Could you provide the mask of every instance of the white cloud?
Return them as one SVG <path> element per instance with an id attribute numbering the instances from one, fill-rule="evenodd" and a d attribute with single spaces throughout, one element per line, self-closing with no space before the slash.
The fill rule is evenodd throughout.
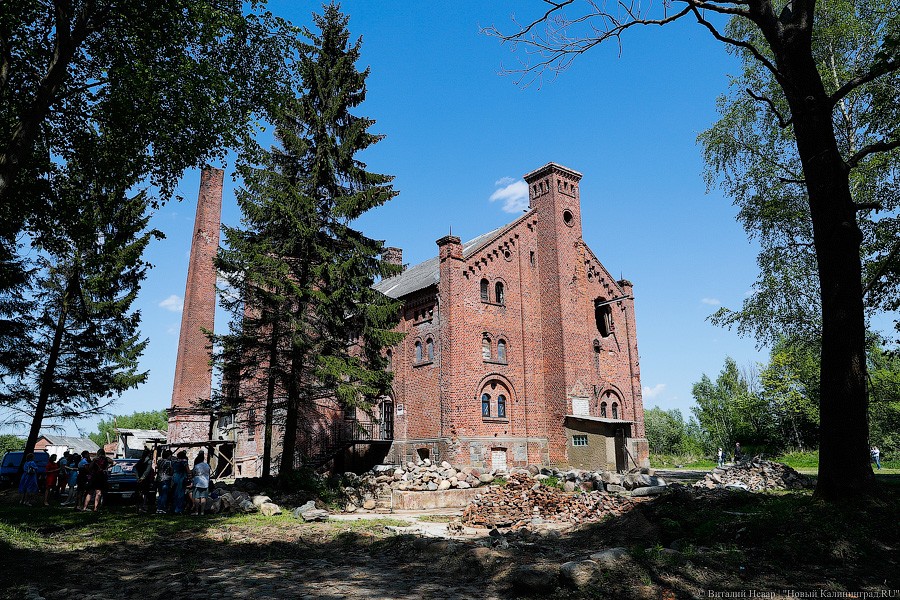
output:
<path id="1" fill-rule="evenodd" d="M 666 384 L 660 383 L 652 387 L 642 387 L 642 394 L 645 399 L 653 399 L 659 396 L 666 388 Z"/>
<path id="2" fill-rule="evenodd" d="M 701 303 L 713 306 L 717 306 L 721 304 L 720 300 L 716 298 L 713 298 L 705 297 L 701 299 Z"/>
<path id="3" fill-rule="evenodd" d="M 503 210 L 508 213 L 519 213 L 528 208 L 528 187 L 527 183 L 521 180 L 517 181 L 507 177 L 503 177 L 494 184 L 501 187 L 493 193 L 489 198 L 491 202 L 499 200 L 503 200 Z"/>
<path id="4" fill-rule="evenodd" d="M 167 310 L 178 313 L 182 312 L 183 308 L 183 300 L 180 296 L 173 294 L 159 303 L 158 306 Z"/>

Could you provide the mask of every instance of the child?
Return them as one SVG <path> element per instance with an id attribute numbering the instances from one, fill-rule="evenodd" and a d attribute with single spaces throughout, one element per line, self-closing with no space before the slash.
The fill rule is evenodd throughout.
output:
<path id="1" fill-rule="evenodd" d="M 36 495 L 38 491 L 37 472 L 38 468 L 34 460 L 34 454 L 30 453 L 25 456 L 25 463 L 23 467 L 23 474 L 19 484 L 20 500 L 20 504 L 28 506 L 32 506 L 29 496 Z"/>

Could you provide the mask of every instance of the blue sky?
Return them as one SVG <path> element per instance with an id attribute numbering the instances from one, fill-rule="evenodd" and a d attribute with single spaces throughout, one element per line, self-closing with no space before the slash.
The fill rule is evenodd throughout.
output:
<path id="1" fill-rule="evenodd" d="M 516 190 L 522 175 L 552 160 L 584 173 L 581 188 L 584 238 L 610 272 L 633 280 L 645 405 L 689 410 L 691 385 L 704 373 L 716 375 L 728 354 L 742 364 L 765 359 L 750 340 L 709 324 L 705 318 L 719 306 L 738 307 L 756 278 L 755 249 L 734 219 L 736 208 L 716 190 L 708 194 L 701 176 L 703 165 L 695 137 L 716 120 L 715 98 L 727 89 L 728 75 L 738 73 L 738 64 L 704 29 L 690 23 L 627 32 L 621 51 L 611 44 L 579 57 L 569 70 L 526 87 L 516 85 L 515 77 L 499 75 L 502 68 L 516 66 L 519 55 L 478 31 L 490 23 L 511 31 L 513 12 L 521 21 L 543 9 L 540 1 L 431 3 L 344 1 L 351 32 L 363 37 L 361 66 L 371 66 L 367 101 L 356 113 L 377 120 L 372 130 L 387 137 L 363 155 L 372 170 L 396 175 L 397 199 L 363 217 L 357 224 L 367 234 L 404 249 L 404 261 L 413 264 L 437 254 L 435 240 L 451 230 L 465 240 L 512 220 L 520 211 Z M 152 244 L 147 257 L 154 264 L 138 300 L 149 345 L 141 363 L 150 373 L 147 384 L 125 394 L 113 411 L 119 414 L 169 407 L 183 294 L 198 186 L 198 173 L 190 172 L 178 186 L 184 202 L 165 205 L 152 220 L 168 237 Z M 272 10 L 298 24 L 307 24 L 315 2 L 271 2 Z M 227 177 L 222 221 L 233 225 L 239 222 L 229 169 Z M 93 431 L 96 418 L 68 428 Z"/>

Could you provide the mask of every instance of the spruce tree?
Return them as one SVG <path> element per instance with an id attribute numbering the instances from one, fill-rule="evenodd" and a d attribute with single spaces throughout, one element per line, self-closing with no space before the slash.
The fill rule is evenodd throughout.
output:
<path id="1" fill-rule="evenodd" d="M 138 360 L 148 342 L 139 333 L 140 312 L 131 309 L 149 265 L 141 258 L 148 243 L 159 232 L 147 230 L 149 198 L 144 191 L 128 196 L 134 178 L 109 168 L 114 161 L 108 140 L 96 132 L 86 131 L 71 141 L 71 153 L 64 154 L 47 185 L 53 200 L 41 216 L 44 221 L 29 243 L 36 258 L 26 297 L 29 311 L 19 316 L 28 332 L 22 354 L 30 359 L 21 375 L 1 380 L 0 402 L 31 425 L 25 451 L 32 451 L 44 421 L 75 419 L 102 412 L 118 395 L 146 380 L 146 373 L 138 371 Z"/>
<path id="2" fill-rule="evenodd" d="M 314 412 L 315 402 L 333 398 L 345 409 L 358 408 L 368 412 L 379 397 L 388 393 L 391 379 L 381 350 L 398 342 L 401 334 L 391 331 L 398 321 L 399 304 L 371 288 L 376 278 L 397 274 L 397 267 L 380 259 L 383 245 L 350 226 L 355 218 L 395 197 L 391 176 L 369 172 L 356 155 L 383 138 L 368 131 L 374 121 L 349 112 L 365 100 L 367 70 L 357 71 L 361 39 L 351 42 L 346 16 L 333 3 L 313 18 L 318 32 L 306 29 L 300 64 L 301 91 L 273 116 L 279 146 L 263 153 L 255 165 L 245 162 L 238 167 L 245 184 L 237 196 L 243 215 L 243 229 L 225 228 L 227 248 L 219 254 L 219 267 L 237 293 L 230 305 L 237 318 L 221 349 L 232 373 L 241 373 L 243 406 L 265 406 L 267 437 L 264 452 L 264 475 L 271 457 L 271 427 L 276 407 L 281 417 L 283 440 L 279 475 L 288 477 L 295 467 L 299 432 L 308 431 L 302 415 Z"/>

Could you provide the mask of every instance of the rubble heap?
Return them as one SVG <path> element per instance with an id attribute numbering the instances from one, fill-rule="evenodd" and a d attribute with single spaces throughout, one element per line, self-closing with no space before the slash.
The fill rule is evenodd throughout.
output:
<path id="1" fill-rule="evenodd" d="M 386 486 L 397 490 L 420 491 L 435 491 L 449 489 L 466 489 L 492 483 L 498 472 L 466 466 L 458 469 L 445 461 L 438 465 L 426 458 L 415 463 L 409 462 L 404 466 L 380 466 L 360 476 L 349 473 L 344 474 L 349 487 Z"/>
<path id="2" fill-rule="evenodd" d="M 808 488 L 812 487 L 811 480 L 788 466 L 780 463 L 755 458 L 731 466 L 715 468 L 701 480 L 694 484 L 694 487 L 710 489 L 719 488 L 734 488 L 757 492 L 767 490 L 788 490 Z"/>
<path id="3" fill-rule="evenodd" d="M 568 493 L 558 488 L 545 485 L 524 473 L 511 474 L 508 485 L 495 487 L 474 498 L 464 511 L 462 521 L 465 525 L 485 527 L 509 527 L 516 529 L 527 525 L 547 522 L 566 523 L 581 523 L 599 520 L 608 515 L 619 515 L 631 509 L 635 504 L 645 499 L 632 498 L 595 491 L 586 492 L 578 494 Z"/>

